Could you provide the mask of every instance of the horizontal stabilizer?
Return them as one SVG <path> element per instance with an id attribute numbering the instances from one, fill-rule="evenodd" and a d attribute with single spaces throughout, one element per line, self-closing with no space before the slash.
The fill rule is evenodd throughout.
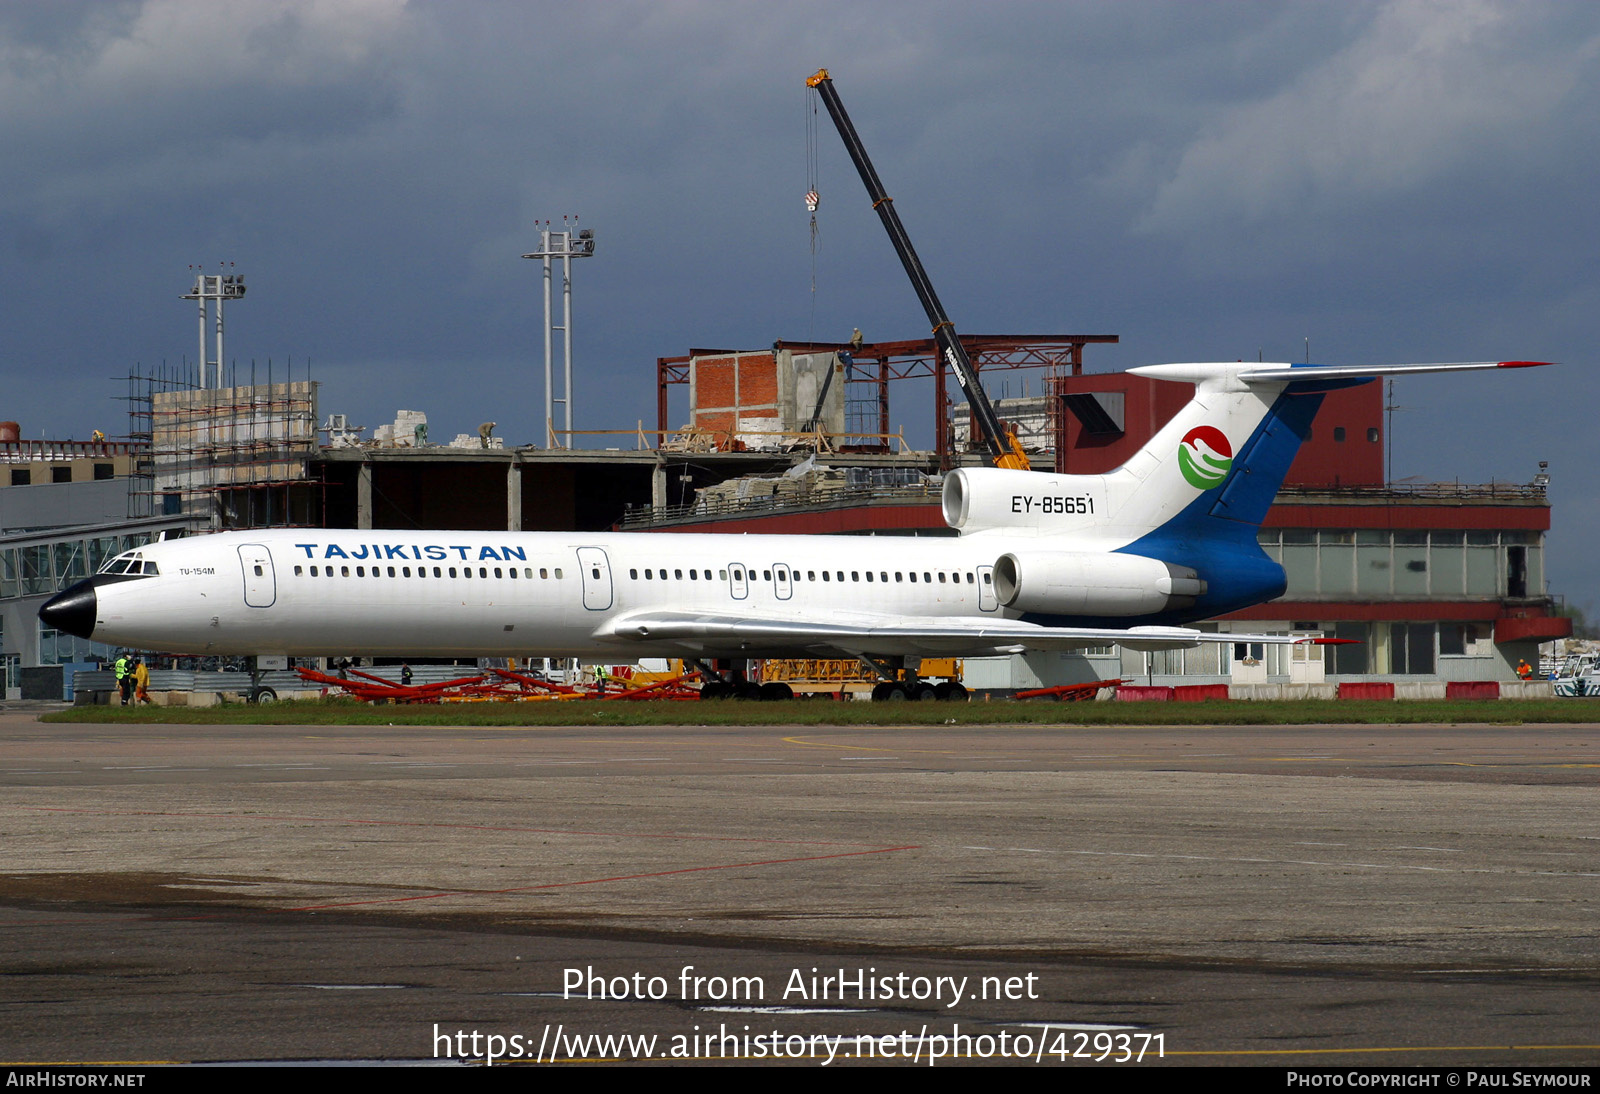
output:
<path id="1" fill-rule="evenodd" d="M 1311 365 L 1271 365 L 1261 368 L 1245 367 L 1239 375 L 1246 381 L 1303 381 L 1325 379 L 1350 379 L 1385 376 L 1510 368 L 1538 367 L 1552 363 L 1539 361 L 1482 361 L 1412 364 L 1335 366 Z"/>

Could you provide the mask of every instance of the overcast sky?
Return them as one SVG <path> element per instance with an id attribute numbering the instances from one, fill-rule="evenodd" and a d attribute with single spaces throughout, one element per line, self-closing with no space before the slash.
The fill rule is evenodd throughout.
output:
<path id="1" fill-rule="evenodd" d="M 1396 478 L 1528 481 L 1545 458 L 1553 475 L 1552 591 L 1600 607 L 1592 544 L 1600 534 L 1590 343 L 1600 310 L 1596 186 L 1600 147 L 1600 3 L 1437 3 L 413 3 L 373 0 L 243 3 L 0 1 L 0 413 L 35 438 L 126 432 L 123 374 L 196 355 L 191 265 L 232 261 L 251 289 L 228 313 L 228 357 L 311 365 L 323 406 L 372 428 L 402 408 L 426 411 L 436 441 L 494 419 L 509 443 L 536 440 L 542 407 L 542 323 L 536 225 L 574 213 L 598 235 L 597 254 L 574 267 L 578 427 L 623 429 L 654 418 L 654 360 L 695 346 L 760 347 L 775 339 L 916 338 L 927 325 L 825 114 L 821 117 L 815 295 L 807 211 L 806 76 L 828 66 L 958 328 L 967 332 L 1118 333 L 1120 346 L 1089 348 L 1092 371 L 1166 361 L 1303 357 L 1329 363 L 1517 358 L 1559 359 L 1559 369 L 1406 380 L 1397 391 Z M 927 395 L 896 393 L 895 423 L 921 429 Z"/>

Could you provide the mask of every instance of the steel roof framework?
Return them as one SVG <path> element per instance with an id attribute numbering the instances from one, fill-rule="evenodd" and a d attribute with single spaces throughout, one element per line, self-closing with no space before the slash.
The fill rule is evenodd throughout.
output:
<path id="1" fill-rule="evenodd" d="M 773 351 L 849 353 L 858 365 L 848 384 L 873 388 L 878 411 L 878 434 L 890 434 L 890 381 L 933 378 L 935 386 L 933 417 L 936 450 L 942 467 L 951 460 L 949 431 L 945 425 L 951 403 L 947 391 L 948 365 L 942 364 L 934 338 L 861 344 L 778 340 L 772 344 Z M 1018 370 L 1047 369 L 1059 374 L 1082 375 L 1084 349 L 1087 344 L 1116 344 L 1118 335 L 961 335 L 961 341 L 980 376 L 984 369 Z M 658 358 L 657 430 L 662 438 L 670 435 L 668 397 L 670 385 L 689 383 L 690 363 L 694 357 L 731 354 L 732 350 L 697 348 L 682 356 Z M 878 447 L 887 450 L 887 441 Z"/>

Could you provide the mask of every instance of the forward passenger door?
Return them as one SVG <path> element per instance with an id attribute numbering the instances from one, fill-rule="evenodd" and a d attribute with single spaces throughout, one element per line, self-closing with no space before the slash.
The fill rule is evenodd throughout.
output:
<path id="1" fill-rule="evenodd" d="M 272 606 L 275 602 L 275 576 L 271 556 L 267 548 L 261 544 L 242 544 L 237 549 L 242 568 L 244 585 L 244 599 L 247 606 L 263 608 Z"/>

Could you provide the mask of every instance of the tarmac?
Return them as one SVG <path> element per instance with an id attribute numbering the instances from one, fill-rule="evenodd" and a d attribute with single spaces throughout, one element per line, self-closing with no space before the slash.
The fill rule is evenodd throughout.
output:
<path id="1" fill-rule="evenodd" d="M 810 1038 L 920 1035 L 919 1054 L 952 1028 L 1038 1040 L 1041 1065 L 1094 1063 L 1096 1037 L 1143 1039 L 1144 1063 L 1540 1065 L 1600 1063 L 1600 957 L 1592 937 L 1600 875 L 1600 726 L 691 728 L 505 728 L 42 725 L 30 711 L 0 711 L 0 919 L 12 956 L 0 981 L 0 1056 L 9 1061 L 431 1060 L 485 1055 L 454 1032 L 565 1041 L 556 1059 L 627 1059 L 640 1053 L 569 1039 L 594 1033 L 691 1038 L 733 1026 Z M 700 1059 L 771 1060 L 760 1045 L 723 1043 Z"/>

